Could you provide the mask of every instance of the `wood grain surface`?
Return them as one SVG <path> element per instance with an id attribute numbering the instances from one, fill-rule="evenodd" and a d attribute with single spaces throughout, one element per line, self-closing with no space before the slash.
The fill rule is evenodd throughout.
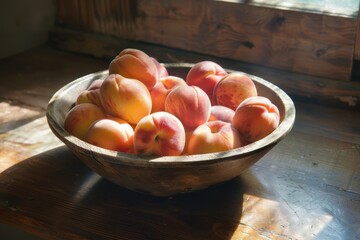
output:
<path id="1" fill-rule="evenodd" d="M 112 38 L 108 36 L 74 31 L 62 28 L 54 28 L 50 33 L 50 42 L 53 47 L 61 50 L 93 56 L 110 61 L 124 48 L 138 48 L 152 55 L 162 62 L 182 62 L 195 63 L 205 60 L 211 60 L 219 63 L 223 66 L 227 68 L 245 72 L 261 77 L 277 85 L 290 94 L 296 99 L 328 105 L 360 111 L 360 81 L 340 81 L 326 78 L 310 76 L 306 74 L 283 71 L 276 69 L 218 57 L 180 50 L 159 45 L 147 44 L 143 42 Z"/>
<path id="2" fill-rule="evenodd" d="M 350 80 L 351 76 L 357 30 L 357 22 L 356 9 L 348 15 L 322 12 L 321 8 L 327 8 L 326 4 L 309 11 L 295 5 L 279 8 L 277 1 L 268 1 L 264 4 L 259 1 L 214 1 L 210 0 L 196 1 L 190 0 L 152 1 L 106 0 L 102 1 L 86 0 L 78 1 L 57 1 L 57 26 L 120 38 L 135 40 L 177 48 L 184 50 L 215 56 L 311 75 L 346 81 Z"/>
<path id="3" fill-rule="evenodd" d="M 356 239 L 360 234 L 360 133 L 359 126 L 360 112 L 352 111 L 296 101 L 297 119 L 291 134 L 242 175 L 226 183 L 198 192 L 166 198 L 151 197 L 126 190 L 101 178 L 87 167 L 66 148 L 51 132 L 46 123 L 44 107 L 54 92 L 63 85 L 82 75 L 107 68 L 108 61 L 56 51 L 45 47 L 41 47 L 0 61 L 0 79 L 2 86 L 0 96 L 0 222 L 34 234 L 45 239 L 232 239 Z"/>

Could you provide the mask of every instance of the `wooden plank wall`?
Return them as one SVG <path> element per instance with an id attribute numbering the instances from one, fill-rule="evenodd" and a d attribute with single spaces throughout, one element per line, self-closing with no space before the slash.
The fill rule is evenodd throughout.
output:
<path id="1" fill-rule="evenodd" d="M 357 29 L 357 17 L 336 16 L 257 6 L 249 4 L 225 1 L 199 0 L 165 0 L 159 1 L 133 0 L 104 0 L 100 1 L 90 0 L 58 0 L 57 25 L 71 29 L 104 34 L 120 38 L 142 41 L 209 55 L 226 58 L 299 73 L 345 81 L 350 80 L 351 76 Z"/>
<path id="2" fill-rule="evenodd" d="M 357 29 L 357 37 L 355 46 L 354 57 L 355 60 L 360 61 L 360 15 L 358 16 Z"/>

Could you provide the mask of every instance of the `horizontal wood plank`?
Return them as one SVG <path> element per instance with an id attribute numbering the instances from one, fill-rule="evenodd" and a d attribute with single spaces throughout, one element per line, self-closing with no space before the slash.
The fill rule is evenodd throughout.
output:
<path id="1" fill-rule="evenodd" d="M 51 41 L 51 45 L 59 49 L 90 55 L 110 60 L 116 56 L 122 49 L 130 47 L 140 49 L 155 57 L 162 62 L 184 62 L 195 63 L 204 60 L 211 60 L 217 62 L 226 68 L 232 69 L 249 73 L 263 78 L 270 81 L 284 89 L 290 95 L 295 98 L 310 102 L 315 102 L 345 108 L 360 110 L 360 82 L 356 81 L 351 82 L 343 81 L 339 81 L 302 74 L 294 73 L 289 74 L 289 72 L 247 63 L 201 54 L 165 47 L 158 45 L 151 45 L 137 41 L 131 41 L 110 37 L 106 35 L 101 36 L 96 34 L 90 34 L 77 31 L 73 31 L 66 29 L 56 28 L 51 31 L 50 37 Z"/>
<path id="2" fill-rule="evenodd" d="M 100 2 L 91 0 L 85 1 L 78 0 L 78 4 L 72 7 L 79 10 L 77 18 L 72 14 L 63 14 L 63 9 L 66 2 L 60 3 L 58 24 L 67 28 L 99 33 L 122 38 L 143 41 L 219 57 L 287 70 L 299 73 L 330 78 L 338 80 L 350 80 L 357 28 L 357 19 L 353 15 L 345 16 L 322 14 L 311 12 L 296 11 L 292 9 L 275 8 L 270 6 L 262 7 L 255 1 L 244 2 L 203 0 L 199 1 L 188 0 L 152 1 L 105 0 Z"/>

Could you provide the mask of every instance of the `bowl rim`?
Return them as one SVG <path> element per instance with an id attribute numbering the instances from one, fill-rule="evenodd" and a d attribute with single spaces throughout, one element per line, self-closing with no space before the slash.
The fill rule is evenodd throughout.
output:
<path id="1" fill-rule="evenodd" d="M 104 70 L 88 74 L 78 78 L 68 83 L 55 92 L 49 101 L 46 111 L 46 116 L 49 126 L 52 131 L 61 141 L 67 145 L 73 145 L 79 150 L 94 155 L 103 155 L 102 160 L 118 164 L 122 164 L 138 166 L 178 166 L 200 164 L 208 164 L 226 160 L 231 160 L 243 158 L 271 147 L 275 145 L 288 135 L 292 128 L 295 122 L 296 111 L 292 99 L 281 89 L 275 85 L 257 76 L 236 70 L 228 69 L 224 69 L 230 73 L 234 72 L 243 73 L 247 75 L 254 81 L 270 89 L 281 99 L 284 106 L 284 115 L 278 127 L 271 133 L 265 137 L 259 140 L 244 146 L 227 151 L 193 155 L 145 157 L 137 155 L 110 150 L 98 147 L 85 142 L 71 135 L 55 120 L 54 115 L 55 107 L 65 93 L 84 81 L 92 81 L 100 77 L 104 77 L 108 74 L 108 70 Z M 196 64 L 190 63 L 161 63 L 167 68 L 190 68 Z"/>

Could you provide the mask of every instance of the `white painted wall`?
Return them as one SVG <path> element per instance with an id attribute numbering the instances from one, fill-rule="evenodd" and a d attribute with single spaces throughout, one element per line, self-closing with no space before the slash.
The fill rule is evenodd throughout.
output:
<path id="1" fill-rule="evenodd" d="M 0 0 L 0 59 L 12 55 L 16 54 L 40 45 L 46 43 L 48 39 L 48 32 L 54 24 L 55 18 L 55 0 Z"/>

